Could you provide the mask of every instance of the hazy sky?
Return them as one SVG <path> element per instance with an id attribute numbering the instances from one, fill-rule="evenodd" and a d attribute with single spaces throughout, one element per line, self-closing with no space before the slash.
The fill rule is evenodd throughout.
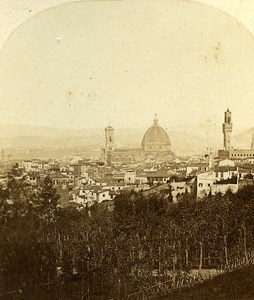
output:
<path id="1" fill-rule="evenodd" d="M 234 0 L 223 1 L 207 0 L 197 2 L 164 0 L 142 1 L 104 1 L 74 2 L 48 9 L 46 8 L 72 1 L 54 0 L 0 0 L 0 45 L 2 49 L 0 59 L 0 117 L 2 123 L 31 124 L 71 128 L 104 127 L 109 117 L 114 127 L 147 127 L 152 123 L 153 115 L 157 112 L 161 125 L 168 127 L 175 127 L 187 124 L 204 124 L 208 126 L 221 127 L 224 111 L 228 106 L 232 110 L 234 127 L 236 131 L 254 126 L 254 39 L 250 32 L 254 33 L 254 1 Z M 221 9 L 212 8 L 205 3 Z"/>

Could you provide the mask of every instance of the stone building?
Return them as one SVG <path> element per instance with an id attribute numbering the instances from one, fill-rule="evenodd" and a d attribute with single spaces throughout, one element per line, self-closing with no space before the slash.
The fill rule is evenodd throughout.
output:
<path id="1" fill-rule="evenodd" d="M 156 115 L 152 126 L 146 131 L 141 142 L 141 148 L 135 149 L 129 149 L 115 148 L 114 129 L 111 125 L 105 128 L 105 146 L 102 150 L 102 159 L 110 165 L 118 165 L 127 164 L 127 165 L 145 162 L 147 161 L 154 162 L 164 161 L 172 159 L 175 155 L 171 150 L 171 143 L 169 137 L 167 133 L 158 123 L 158 119 Z"/>
<path id="2" fill-rule="evenodd" d="M 231 190 L 233 193 L 237 192 L 239 186 L 238 183 L 238 179 L 239 175 L 238 172 L 238 168 L 229 166 L 225 167 L 221 166 L 216 166 L 215 171 L 211 171 L 203 173 L 197 175 L 197 198 L 201 198 L 209 194 L 213 195 L 220 192 L 220 193 L 224 194 L 227 190 Z"/>
<path id="3" fill-rule="evenodd" d="M 254 158 L 254 135 L 252 138 L 251 147 L 248 149 L 235 149 L 231 144 L 231 135 L 233 126 L 232 121 L 232 113 L 231 113 L 228 108 L 227 110 L 224 114 L 224 122 L 222 125 L 223 137 L 224 135 L 223 144 L 223 150 L 219 150 L 218 153 L 218 158 L 221 159 L 229 159 L 237 161 L 240 161 L 252 158 Z"/>
<path id="4" fill-rule="evenodd" d="M 223 150 L 226 151 L 230 151 L 231 149 L 231 137 L 233 125 L 232 122 L 232 114 L 229 110 L 229 107 L 226 112 L 224 114 L 224 122 L 222 125 L 223 137 L 224 135 L 223 144 Z"/>

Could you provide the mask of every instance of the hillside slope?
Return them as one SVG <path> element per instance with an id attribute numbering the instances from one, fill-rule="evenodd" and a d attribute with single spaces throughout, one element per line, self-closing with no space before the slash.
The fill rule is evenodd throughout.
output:
<path id="1" fill-rule="evenodd" d="M 209 281 L 206 281 L 190 288 L 184 288 L 175 292 L 174 294 L 167 296 L 159 298 L 158 300 L 172 300 L 170 299 L 179 300 L 189 299 L 200 300 L 214 300 L 220 299 L 235 300 L 246 299 L 250 300 L 254 299 L 254 266 L 248 266 L 230 273 L 223 274 Z"/>

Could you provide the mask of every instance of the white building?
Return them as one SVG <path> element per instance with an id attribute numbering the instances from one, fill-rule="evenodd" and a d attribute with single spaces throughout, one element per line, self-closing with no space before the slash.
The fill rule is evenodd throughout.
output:
<path id="1" fill-rule="evenodd" d="M 215 173 L 212 171 L 203 173 L 197 175 L 197 198 L 207 195 L 211 192 L 211 188 L 214 183 L 216 182 Z"/>
<path id="2" fill-rule="evenodd" d="M 224 167 L 227 166 L 234 167 L 235 166 L 235 162 L 232 160 L 228 159 L 224 159 L 224 160 L 219 161 L 218 166 Z"/>
<path id="3" fill-rule="evenodd" d="M 124 181 L 126 184 L 130 184 L 131 182 L 131 184 L 135 183 L 136 179 L 136 172 L 132 170 L 126 170 L 124 174 Z"/>
<path id="4" fill-rule="evenodd" d="M 174 203 L 177 203 L 178 199 L 179 196 L 184 194 L 187 193 L 191 193 L 191 183 L 193 183 L 193 181 L 189 182 L 183 181 L 179 182 L 172 182 L 170 183 L 171 189 L 171 193 L 173 200 Z"/>
<path id="5" fill-rule="evenodd" d="M 100 203 L 105 200 L 111 200 L 111 197 L 109 189 L 102 189 L 100 186 L 100 188 L 97 186 L 90 186 L 92 187 L 81 188 L 79 191 L 79 192 L 78 196 L 85 199 L 85 202 L 88 201 L 93 203 L 98 202 L 96 203 Z"/>
<path id="6" fill-rule="evenodd" d="M 238 189 L 238 171 L 237 167 L 223 167 L 219 166 L 215 168 L 215 171 L 211 171 L 203 173 L 197 175 L 197 198 L 201 198 L 206 195 L 210 194 L 214 195 L 214 194 L 219 192 L 224 193 L 229 189 L 233 192 L 236 192 Z"/>

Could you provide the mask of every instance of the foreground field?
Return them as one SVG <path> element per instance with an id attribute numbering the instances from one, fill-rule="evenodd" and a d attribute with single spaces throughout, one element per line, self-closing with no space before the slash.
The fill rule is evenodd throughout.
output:
<path id="1" fill-rule="evenodd" d="M 230 273 L 223 274 L 209 281 L 207 281 L 190 288 L 185 288 L 178 291 L 168 296 L 162 297 L 157 300 L 168 300 L 172 299 L 177 300 L 189 299 L 200 300 L 204 299 L 208 300 L 213 299 L 213 300 L 222 299 L 234 300 L 245 299 L 254 299 L 254 266 L 248 266 Z"/>

